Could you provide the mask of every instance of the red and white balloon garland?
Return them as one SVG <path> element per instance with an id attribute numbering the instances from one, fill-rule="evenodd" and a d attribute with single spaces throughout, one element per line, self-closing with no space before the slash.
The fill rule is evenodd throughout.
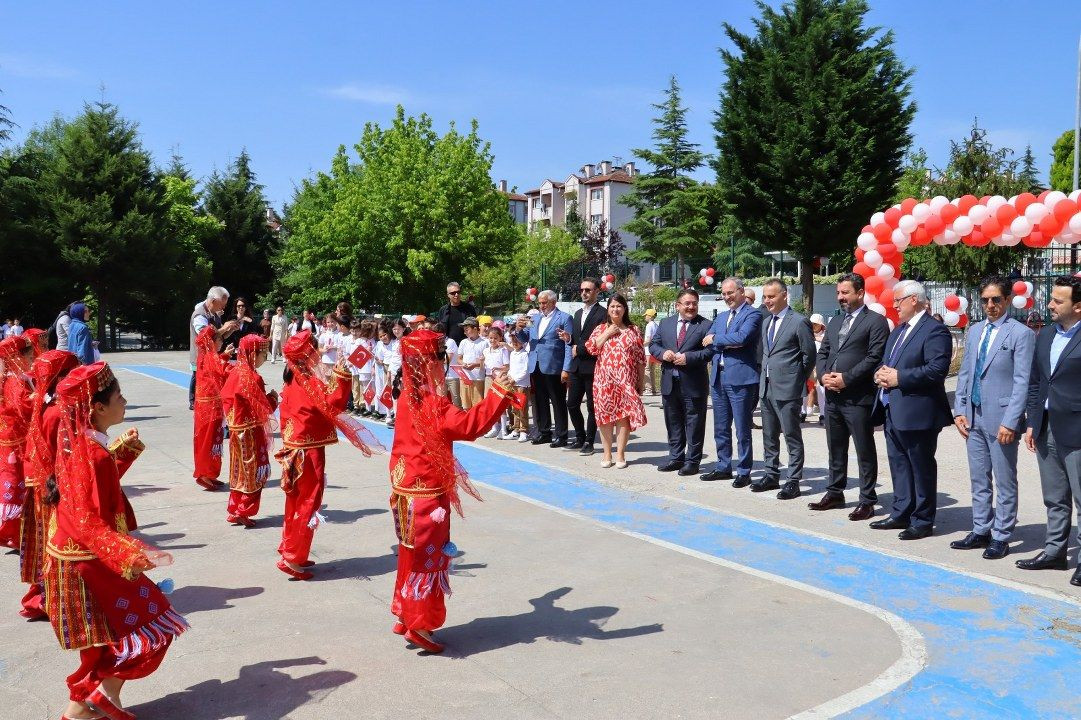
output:
<path id="1" fill-rule="evenodd" d="M 538 289 L 535 287 L 530 287 L 526 289 L 525 298 L 527 302 L 535 302 L 538 297 Z"/>
<path id="2" fill-rule="evenodd" d="M 616 278 L 614 274 L 605 274 L 601 279 L 602 289 L 609 291 L 613 290 Z"/>
<path id="3" fill-rule="evenodd" d="M 972 247 L 1025 245 L 1029 247 L 1046 247 L 1053 241 L 1070 244 L 1081 242 L 1081 190 L 1068 195 L 1059 191 L 1044 191 L 1037 196 L 1026 192 L 1013 197 L 965 195 L 952 201 L 943 196 L 921 201 L 909 198 L 883 212 L 875 213 L 858 237 L 853 271 L 864 277 L 869 309 L 884 315 L 896 323 L 897 315 L 892 306 L 894 286 L 901 276 L 902 255 L 906 249 L 930 244 L 953 245 L 959 242 Z M 944 317 L 948 324 L 963 328 L 967 322 L 967 300 L 952 295 L 956 303 L 949 298 Z M 1031 289 L 1027 295 L 1027 306 L 1031 308 Z"/>
<path id="4" fill-rule="evenodd" d="M 711 267 L 703 268 L 699 270 L 698 284 L 704 287 L 712 285 L 715 283 L 715 278 L 716 270 Z"/>

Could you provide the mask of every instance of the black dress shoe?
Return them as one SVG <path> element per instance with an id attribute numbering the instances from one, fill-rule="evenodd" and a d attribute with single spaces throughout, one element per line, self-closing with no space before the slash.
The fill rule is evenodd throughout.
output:
<path id="1" fill-rule="evenodd" d="M 1070 580 L 1070 585 L 1081 587 L 1081 565 L 1080 563 Z"/>
<path id="2" fill-rule="evenodd" d="M 547 444 L 551 442 L 551 438 L 552 437 L 548 436 L 541 435 L 536 437 L 531 440 L 531 444 L 536 445 L 540 445 Z"/>
<path id="3" fill-rule="evenodd" d="M 714 470 L 704 474 L 700 478 L 700 480 L 707 481 L 729 480 L 732 479 L 733 475 L 731 471 L 724 471 Z"/>
<path id="4" fill-rule="evenodd" d="M 801 492 L 799 486 L 799 482 L 795 480 L 788 480 L 783 486 L 779 493 L 777 494 L 777 498 L 781 500 L 786 500 L 793 499 L 800 496 Z"/>
<path id="5" fill-rule="evenodd" d="M 1009 554 L 1009 546 L 1005 541 L 991 540 L 987 547 L 982 554 L 983 559 L 999 559 L 1003 558 Z"/>
<path id="6" fill-rule="evenodd" d="M 765 480 L 757 482 L 752 482 L 750 486 L 752 491 L 757 493 L 780 488 L 779 479 L 772 479 L 770 480 Z"/>
<path id="7" fill-rule="evenodd" d="M 588 456 L 594 454 L 595 450 L 592 443 L 583 443 L 579 449 L 579 455 L 584 456 Z"/>
<path id="8" fill-rule="evenodd" d="M 683 476 L 689 476 L 698 475 L 700 471 L 699 465 L 689 463 L 682 466 L 678 471 L 678 475 Z"/>
<path id="9" fill-rule="evenodd" d="M 972 532 L 969 532 L 964 539 L 957 541 L 950 542 L 950 548 L 965 550 L 977 548 L 987 548 L 991 540 L 990 535 L 983 535 Z"/>
<path id="10" fill-rule="evenodd" d="M 673 472 L 682 469 L 684 463 L 681 461 L 671 461 L 661 466 L 657 469 L 661 472 Z"/>
<path id="11" fill-rule="evenodd" d="M 932 535 L 932 526 L 928 526 L 924 528 L 919 528 L 909 527 L 901 531 L 897 537 L 901 540 L 918 540 Z"/>
<path id="12" fill-rule="evenodd" d="M 576 438 L 573 442 L 571 442 L 567 445 L 568 449 L 578 449 L 582 448 L 585 442 Z"/>
<path id="13" fill-rule="evenodd" d="M 869 523 L 869 527 L 873 529 L 880 530 L 907 529 L 908 525 L 907 521 L 904 521 L 890 517 Z"/>
<path id="14" fill-rule="evenodd" d="M 819 501 L 808 503 L 808 508 L 815 511 L 823 511 L 831 509 L 844 507 L 845 503 L 843 495 L 834 493 L 826 493 Z"/>
<path id="15" fill-rule="evenodd" d="M 732 485 L 733 488 L 740 489 L 748 486 L 752 484 L 751 479 L 749 475 L 737 475 L 735 479 L 733 480 Z"/>
<path id="16" fill-rule="evenodd" d="M 1042 570 L 1046 569 L 1067 570 L 1067 559 L 1065 555 L 1057 557 L 1042 552 L 1033 558 L 1020 560 L 1015 561 L 1016 568 L 1030 570 Z"/>
<path id="17" fill-rule="evenodd" d="M 862 521 L 868 519 L 874 515 L 874 503 L 866 502 L 859 502 L 854 510 L 847 516 L 850 521 Z"/>
<path id="18" fill-rule="evenodd" d="M 569 444 L 566 438 L 561 438 L 554 440 L 550 443 L 550 448 L 558 448 L 565 447 Z"/>

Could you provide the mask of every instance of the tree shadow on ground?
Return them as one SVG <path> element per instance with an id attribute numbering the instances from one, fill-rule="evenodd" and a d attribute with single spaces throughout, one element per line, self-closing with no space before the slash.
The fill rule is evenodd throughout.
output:
<path id="1" fill-rule="evenodd" d="M 257 596 L 264 592 L 264 587 L 227 588 L 211 586 L 192 585 L 178 588 L 168 597 L 170 601 L 180 613 L 185 615 L 198 612 L 228 609 L 235 607 L 230 601 Z"/>
<path id="2" fill-rule="evenodd" d="M 342 670 L 324 670 L 295 678 L 280 669 L 300 666 L 325 665 L 326 661 L 318 657 L 299 658 L 266 661 L 241 667 L 238 676 L 231 680 L 211 679 L 153 701 L 129 708 L 135 715 L 162 720 L 224 720 L 228 718 L 242 718 L 246 720 L 282 720 L 299 708 L 313 701 L 317 703 L 333 690 L 354 681 L 358 676 L 354 673 Z"/>
<path id="3" fill-rule="evenodd" d="M 568 610 L 556 607 L 555 602 L 570 592 L 573 588 L 563 587 L 529 600 L 533 611 L 516 615 L 480 618 L 465 624 L 442 629 L 437 634 L 438 640 L 447 644 L 447 656 L 464 657 L 519 644 L 530 644 L 540 639 L 577 645 L 586 640 L 610 640 L 634 637 L 663 631 L 663 625 L 658 623 L 630 628 L 605 630 L 603 625 L 620 610 L 611 606 L 597 606 Z"/>

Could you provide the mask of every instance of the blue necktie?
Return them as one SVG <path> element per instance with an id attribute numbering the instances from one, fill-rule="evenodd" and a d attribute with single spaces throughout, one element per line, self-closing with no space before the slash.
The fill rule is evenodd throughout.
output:
<path id="1" fill-rule="evenodd" d="M 777 325 L 779 319 L 779 315 L 773 315 L 772 317 L 770 326 L 767 333 L 768 350 L 772 351 L 774 343 Z"/>
<path id="2" fill-rule="evenodd" d="M 982 398 L 981 395 L 981 376 L 985 366 L 987 352 L 993 327 L 991 324 L 987 324 L 979 348 L 974 371 L 974 376 L 971 394 L 971 400 L 973 407 L 980 407 Z"/>
<path id="3" fill-rule="evenodd" d="M 907 323 L 902 326 L 901 332 L 898 336 L 892 349 L 888 363 L 889 367 L 893 368 L 900 351 L 902 343 L 910 327 Z M 881 402 L 884 406 L 888 406 L 889 402 L 889 389 L 881 389 Z"/>

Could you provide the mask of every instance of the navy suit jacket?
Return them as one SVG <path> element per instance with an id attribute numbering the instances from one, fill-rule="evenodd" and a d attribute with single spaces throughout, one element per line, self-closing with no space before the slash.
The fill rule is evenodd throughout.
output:
<path id="1" fill-rule="evenodd" d="M 899 325 L 888 338 L 883 359 L 883 366 L 893 366 L 898 372 L 898 386 L 889 390 L 889 419 L 895 429 L 901 431 L 938 431 L 952 423 L 953 419 L 945 388 L 945 383 L 952 357 L 952 338 L 946 326 L 925 313 L 903 341 L 897 357 L 891 362 L 894 346 L 905 325 Z M 885 418 L 885 409 L 880 402 L 880 393 L 876 393 L 872 421 L 879 425 Z"/>
<path id="2" fill-rule="evenodd" d="M 762 314 L 747 302 L 738 310 L 730 328 L 727 323 L 732 311 L 728 310 L 720 314 L 715 318 L 709 331 L 713 335 L 712 382 L 713 386 L 719 388 L 723 386 L 758 385 L 761 355 L 760 351 Z M 722 358 L 724 363 L 722 372 L 720 366 Z"/>
<path id="3" fill-rule="evenodd" d="M 1036 340 L 1029 382 L 1027 405 L 1029 424 L 1035 439 L 1040 436 L 1045 414 L 1057 446 L 1072 448 L 1081 447 L 1081 364 L 1081 330 L 1077 331 L 1065 347 L 1053 372 L 1050 365 L 1050 348 L 1056 333 L 1057 323 L 1052 323 L 1042 329 Z"/>
<path id="4" fill-rule="evenodd" d="M 539 368 L 543 374 L 554 375 L 570 369 L 572 357 L 571 345 L 560 339 L 556 331 L 561 328 L 569 334 L 573 334 L 573 322 L 571 316 L 557 308 L 553 312 L 546 325 L 544 335 L 538 335 L 543 318 L 540 314 L 534 318 L 534 324 L 529 327 L 529 342 L 528 369 L 530 373 Z"/>
<path id="5" fill-rule="evenodd" d="M 677 322 L 680 316 L 676 314 L 665 318 L 659 323 L 658 329 L 650 342 L 649 353 L 662 364 L 662 396 L 672 393 L 672 371 L 678 371 L 681 379 L 681 393 L 690 398 L 709 397 L 708 363 L 712 355 L 712 348 L 702 346 L 703 341 L 708 332 L 711 323 L 699 314 L 689 321 L 683 344 L 677 344 L 678 333 Z M 686 358 L 686 366 L 676 366 L 670 362 L 663 361 L 662 356 L 666 350 L 684 354 Z"/>

